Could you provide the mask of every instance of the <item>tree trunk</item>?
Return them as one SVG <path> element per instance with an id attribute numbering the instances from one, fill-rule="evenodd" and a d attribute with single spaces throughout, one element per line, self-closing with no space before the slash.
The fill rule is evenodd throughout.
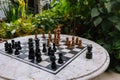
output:
<path id="1" fill-rule="evenodd" d="M 38 0 L 38 12 L 41 13 L 42 13 L 42 0 Z"/>

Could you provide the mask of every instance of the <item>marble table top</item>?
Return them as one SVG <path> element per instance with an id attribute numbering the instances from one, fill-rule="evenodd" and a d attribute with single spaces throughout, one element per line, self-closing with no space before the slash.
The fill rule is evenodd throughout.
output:
<path id="1" fill-rule="evenodd" d="M 90 40 L 83 38 L 79 37 L 79 39 L 81 39 L 83 43 L 92 44 L 93 48 L 92 50 L 93 56 L 93 58 L 91 59 L 86 59 L 85 57 L 86 51 L 85 51 L 73 60 L 71 63 L 64 67 L 64 69 L 63 69 L 56 74 L 52 74 L 48 72 L 35 67 L 10 57 L 2 54 L 0 54 L 0 77 L 13 80 L 86 80 L 91 79 L 99 75 L 105 71 L 109 65 L 110 61 L 110 58 L 108 53 L 103 47 L 96 43 Z M 34 37 L 34 35 L 29 35 L 31 36 L 19 37 L 14 39 L 22 42 L 23 41 L 24 43 L 24 40 L 32 37 L 33 39 Z M 70 38 L 73 36 L 67 35 L 60 35 L 62 39 L 63 38 L 70 37 Z M 0 43 L 0 49 L 4 48 L 4 43 Z M 39 38 L 42 35 L 38 35 Z M 47 34 L 46 35 L 47 37 Z"/>

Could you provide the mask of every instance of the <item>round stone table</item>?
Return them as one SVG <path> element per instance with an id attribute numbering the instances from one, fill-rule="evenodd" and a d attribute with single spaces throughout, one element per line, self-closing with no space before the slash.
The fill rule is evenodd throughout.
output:
<path id="1" fill-rule="evenodd" d="M 4 79 L 19 80 L 88 80 L 93 78 L 99 75 L 105 71 L 108 68 L 110 60 L 108 52 L 102 47 L 98 44 L 94 42 L 84 38 L 79 37 L 79 39 L 81 39 L 83 43 L 90 44 L 92 44 L 93 49 L 92 47 L 93 58 L 91 59 L 87 59 L 85 58 L 86 54 L 86 51 L 85 51 L 77 57 L 71 62 L 56 74 L 53 74 L 43 70 L 30 65 L 20 61 L 8 56 L 1 54 L 0 55 L 0 77 Z M 14 40 L 23 42 L 29 38 L 34 38 L 34 35 L 30 35 L 32 36 L 19 37 L 14 39 Z M 60 34 L 61 38 L 66 39 L 66 37 L 68 37 L 72 38 L 72 36 L 68 35 L 61 35 Z M 0 49 L 3 49 L 4 47 L 4 43 L 0 43 Z M 38 35 L 38 38 L 42 36 L 40 35 Z M 10 41 L 9 39 L 8 41 Z M 47 37 L 47 34 L 46 35 Z"/>

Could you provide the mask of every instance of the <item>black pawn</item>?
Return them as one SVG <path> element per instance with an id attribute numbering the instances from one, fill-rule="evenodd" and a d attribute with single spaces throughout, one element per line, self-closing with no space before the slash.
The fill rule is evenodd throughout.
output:
<path id="1" fill-rule="evenodd" d="M 35 57 L 36 55 L 36 60 L 38 63 L 42 61 L 41 54 L 39 47 L 36 47 L 36 52 Z"/>
<path id="2" fill-rule="evenodd" d="M 50 54 L 51 56 L 55 56 L 55 51 L 52 49 L 51 48 Z"/>
<path id="3" fill-rule="evenodd" d="M 58 63 L 61 64 L 63 63 L 63 54 L 61 53 L 59 53 L 59 56 Z"/>
<path id="4" fill-rule="evenodd" d="M 52 55 L 51 54 L 51 47 L 48 47 L 48 56 Z"/>
<path id="5" fill-rule="evenodd" d="M 18 55 L 20 54 L 18 47 L 15 49 L 15 53 L 13 54 Z"/>
<path id="6" fill-rule="evenodd" d="M 88 59 L 92 59 L 92 45 L 91 44 L 87 46 L 87 50 L 86 57 Z"/>
<path id="7" fill-rule="evenodd" d="M 56 59 L 55 56 L 50 56 L 51 64 L 51 68 L 55 70 L 57 68 L 56 61 L 55 63 Z"/>
<path id="8" fill-rule="evenodd" d="M 11 40 L 13 50 L 14 48 L 15 50 L 15 41 L 13 40 Z"/>
<path id="9" fill-rule="evenodd" d="M 18 49 L 21 50 L 22 49 L 21 44 L 20 40 L 19 42 L 18 40 Z"/>
<path id="10" fill-rule="evenodd" d="M 4 45 L 5 49 L 5 51 L 8 51 L 8 42 L 6 41 Z"/>
<path id="11" fill-rule="evenodd" d="M 46 45 L 47 44 L 43 44 L 43 48 L 42 52 L 47 52 Z"/>
<path id="12" fill-rule="evenodd" d="M 56 46 L 54 42 L 53 44 L 53 48 L 56 53 L 57 48 L 56 50 Z"/>

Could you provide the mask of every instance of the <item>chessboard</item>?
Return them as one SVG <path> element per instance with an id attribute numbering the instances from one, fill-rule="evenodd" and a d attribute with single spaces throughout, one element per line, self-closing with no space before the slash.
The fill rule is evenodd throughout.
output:
<path id="1" fill-rule="evenodd" d="M 41 69 L 51 73 L 55 74 L 62 70 L 66 66 L 70 63 L 78 56 L 84 52 L 87 48 L 87 44 L 82 43 L 82 48 L 78 48 L 78 45 L 73 45 L 75 46 L 71 49 L 68 49 L 65 43 L 67 42 L 63 39 L 60 39 L 59 46 L 56 46 L 55 58 L 56 68 L 52 69 L 54 68 L 51 68 L 51 62 L 49 54 L 48 56 L 48 51 L 49 46 L 46 46 L 46 50 L 47 50 L 46 52 L 43 52 L 43 44 L 47 42 L 47 38 L 42 38 L 41 36 L 39 43 L 40 44 L 39 46 L 41 54 L 41 56 L 42 60 L 39 62 L 36 61 L 36 59 L 32 59 L 32 60 L 28 58 L 29 56 L 29 50 L 28 39 L 21 43 L 18 41 L 20 43 L 21 49 L 19 50 L 19 54 L 17 55 L 13 53 L 15 53 L 15 49 L 13 49 L 12 53 L 8 53 L 4 50 L 6 49 L 2 49 L 0 50 L 2 54 L 4 54 L 8 56 L 16 59 L 28 64 Z M 59 58 L 59 54 L 62 53 L 63 62 L 62 63 L 58 63 Z M 35 41 L 33 38 L 33 43 L 34 49 L 35 51 Z M 53 43 L 51 43 L 51 48 L 53 48 Z M 8 42 L 9 43 L 13 42 L 12 41 L 12 40 Z"/>
<path id="2" fill-rule="evenodd" d="M 44 32 L 41 37 L 38 37 L 37 33 L 36 31 L 33 39 L 33 37 L 29 38 L 25 38 L 24 40 L 20 41 L 19 42 L 19 38 L 16 42 L 16 39 L 9 40 L 4 43 L 4 48 L 0 50 L 0 54 L 1 53 L 8 56 L 16 59 L 23 62 L 33 66 L 39 68 L 43 70 L 51 73 L 56 74 L 63 69 L 69 64 L 77 57 L 81 54 L 87 49 L 86 58 L 91 59 L 92 59 L 92 54 L 91 49 L 92 51 L 92 45 L 89 45 L 82 42 L 82 40 L 75 36 L 72 36 L 71 39 L 68 37 L 67 36 L 64 40 L 60 34 L 61 32 L 61 28 L 58 26 L 54 31 L 54 35 L 49 32 L 50 33 L 45 36 Z"/>

